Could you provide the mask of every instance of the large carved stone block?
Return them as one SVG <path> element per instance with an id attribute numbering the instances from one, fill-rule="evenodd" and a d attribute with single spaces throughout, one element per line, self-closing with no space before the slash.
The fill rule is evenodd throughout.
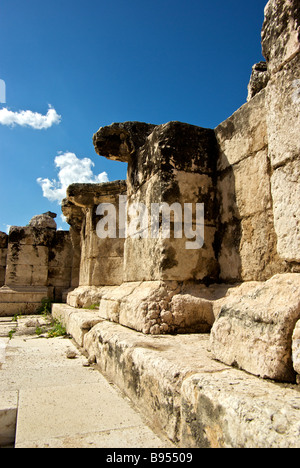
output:
<path id="1" fill-rule="evenodd" d="M 211 349 L 215 358 L 227 364 L 235 366 L 260 377 L 273 379 L 281 381 L 295 381 L 295 374 L 292 359 L 292 336 L 296 323 L 300 317 L 300 274 L 284 274 L 275 276 L 264 283 L 255 286 L 246 294 L 224 305 L 211 331 Z"/>
<path id="2" fill-rule="evenodd" d="M 265 18 L 262 30 L 262 44 L 263 54 L 268 63 L 268 69 L 271 74 L 275 73 L 279 70 L 298 53 L 300 52 L 300 6 L 298 0 L 269 0 L 265 8 Z"/>
<path id="3" fill-rule="evenodd" d="M 8 237 L 6 233 L 2 232 L 0 232 L 0 287 L 4 285 L 5 281 L 6 259 L 7 257 L 7 251 Z"/>
<path id="4" fill-rule="evenodd" d="M 274 220 L 276 232 L 278 238 L 277 247 L 280 257 L 291 262 L 300 262 L 300 182 L 300 158 L 274 170 L 272 177 L 272 192 L 273 198 Z"/>
<path id="5" fill-rule="evenodd" d="M 117 285 L 121 284 L 123 280 L 124 250 L 124 236 L 119 237 L 120 201 L 119 197 L 126 195 L 127 186 L 125 181 L 116 181 L 111 183 L 97 184 L 73 184 L 68 188 L 67 197 L 63 204 L 63 209 L 68 221 L 71 225 L 75 223 L 75 227 L 80 234 L 80 259 L 79 286 L 92 286 Z M 97 214 L 97 207 L 101 204 L 110 204 L 115 210 L 115 237 L 102 237 L 98 235 L 97 226 L 102 217 Z"/>
<path id="6" fill-rule="evenodd" d="M 182 281 L 192 279 L 216 279 L 218 275 L 218 265 L 215 257 L 214 248 L 215 233 L 218 220 L 218 208 L 216 204 L 214 181 L 217 155 L 214 131 L 178 122 L 172 122 L 157 126 L 135 122 L 121 124 L 114 124 L 100 129 L 94 136 L 95 151 L 103 156 L 128 162 L 127 192 L 128 196 L 128 224 L 131 225 L 131 220 L 136 214 L 135 209 L 138 204 L 143 204 L 147 213 L 147 226 L 141 227 L 139 235 L 128 235 L 124 245 L 125 281 L 173 280 Z M 205 221 L 204 244 L 189 251 L 186 247 L 187 238 L 184 231 L 181 238 L 176 238 L 173 231 L 174 215 L 172 210 L 170 220 L 170 234 L 169 239 L 160 234 L 156 237 L 152 235 L 150 213 L 152 213 L 152 204 L 164 204 L 172 208 L 172 204 L 178 204 L 183 218 L 184 203 L 204 204 L 204 217 Z M 194 211 L 193 226 L 196 231 L 197 225 Z"/>

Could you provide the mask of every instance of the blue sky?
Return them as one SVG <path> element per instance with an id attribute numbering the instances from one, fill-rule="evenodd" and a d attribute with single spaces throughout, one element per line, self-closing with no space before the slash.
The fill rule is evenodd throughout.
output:
<path id="1" fill-rule="evenodd" d="M 135 120 L 158 124 L 176 120 L 213 129 L 246 102 L 248 84 L 252 65 L 262 59 L 260 37 L 264 7 L 267 0 L 252 0 L 248 2 L 237 0 L 139 0 L 53 0 L 49 2 L 38 0 L 0 0 L 0 78 L 6 83 L 6 103 L 0 104 L 0 230 L 5 231 L 8 225 L 26 225 L 33 216 L 49 210 L 58 213 L 57 224 L 64 229 L 68 227 L 59 217 L 61 212 L 59 202 L 67 181 L 100 181 L 126 178 L 126 165 L 101 158 L 94 152 L 92 137 L 99 127 L 116 122 Z"/>

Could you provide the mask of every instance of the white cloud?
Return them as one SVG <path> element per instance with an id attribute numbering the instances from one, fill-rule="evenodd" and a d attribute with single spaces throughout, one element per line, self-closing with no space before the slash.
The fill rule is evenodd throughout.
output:
<path id="1" fill-rule="evenodd" d="M 69 185 L 73 183 L 97 183 L 108 182 L 108 177 L 106 171 L 96 175 L 93 174 L 92 167 L 94 167 L 93 161 L 88 158 L 80 159 L 73 153 L 67 152 L 65 153 L 60 153 L 55 159 L 55 164 L 58 170 L 58 180 L 54 179 L 42 178 L 37 179 L 38 184 L 42 187 L 44 197 L 53 202 L 54 201 L 61 203 L 62 199 L 66 197 L 66 190 Z"/>
<path id="2" fill-rule="evenodd" d="M 29 127 L 40 130 L 49 128 L 55 124 L 59 124 L 61 120 L 61 116 L 57 114 L 56 110 L 49 105 L 49 108 L 47 114 L 43 115 L 39 113 L 30 111 L 30 110 L 15 112 L 11 111 L 6 108 L 0 109 L 0 124 L 13 127 L 17 125 L 25 127 Z"/>

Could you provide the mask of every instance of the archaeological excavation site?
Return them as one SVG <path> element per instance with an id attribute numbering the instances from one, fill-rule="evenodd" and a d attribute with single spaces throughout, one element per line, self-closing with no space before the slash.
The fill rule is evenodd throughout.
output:
<path id="1" fill-rule="evenodd" d="M 45 297 L 52 301 L 52 317 L 64 326 L 81 351 L 139 410 L 154 428 L 175 446 L 183 448 L 300 448 L 300 74 L 300 5 L 298 0 L 270 0 L 266 6 L 261 38 L 264 61 L 253 66 L 246 103 L 231 116 L 213 130 L 175 121 L 160 125 L 138 122 L 122 122 L 92 130 L 96 158 L 103 157 L 127 163 L 127 180 L 95 184 L 74 184 L 69 186 L 61 209 L 70 227 L 69 231 L 57 230 L 54 212 L 37 215 L 24 227 L 11 227 L 9 234 L 0 233 L 0 318 L 36 314 Z M 190 229 L 178 229 L 179 221 L 184 222 L 186 207 L 190 207 Z M 153 205 L 158 211 L 156 233 L 151 228 Z M 196 214 L 196 206 L 204 207 L 204 221 L 200 226 Z M 166 213 L 169 224 L 166 236 L 161 226 Z M 107 236 L 99 236 L 99 229 L 107 223 Z M 110 226 L 109 209 L 114 212 L 114 225 Z M 135 222 L 137 227 L 133 235 L 128 230 Z"/>

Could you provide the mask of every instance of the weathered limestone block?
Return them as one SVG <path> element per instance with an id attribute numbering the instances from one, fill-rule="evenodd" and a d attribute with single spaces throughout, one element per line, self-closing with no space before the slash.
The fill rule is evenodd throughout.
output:
<path id="1" fill-rule="evenodd" d="M 8 237 L 6 233 L 2 232 L 0 232 L 0 287 L 4 285 L 5 281 L 6 261 L 7 257 L 7 253 Z"/>
<path id="2" fill-rule="evenodd" d="M 262 44 L 263 54 L 268 63 L 268 69 L 271 74 L 275 73 L 279 70 L 297 54 L 300 52 L 300 8 L 298 0 L 270 0 L 265 7 L 265 18 L 262 30 Z"/>
<path id="3" fill-rule="evenodd" d="M 68 187 L 67 198 L 63 205 L 63 209 L 69 223 L 74 224 L 73 217 L 80 226 L 81 246 L 81 254 L 79 280 L 79 286 L 92 286 L 115 285 L 121 284 L 123 280 L 123 274 L 124 238 L 119 238 L 119 197 L 126 194 L 126 181 L 115 181 L 115 182 L 100 184 L 73 184 Z M 116 213 L 116 238 L 99 238 L 97 231 L 97 224 L 100 220 L 101 216 L 97 214 L 97 208 L 99 204 L 104 204 L 107 203 L 111 204 L 115 207 Z M 81 215 L 74 207 L 81 210 Z"/>
<path id="4" fill-rule="evenodd" d="M 44 228 L 57 229 L 57 225 L 54 219 L 56 215 L 57 214 L 48 212 L 41 215 L 37 215 L 32 218 L 29 223 L 29 226 L 34 227 L 40 228 Z"/>
<path id="5" fill-rule="evenodd" d="M 96 359 L 97 364 L 103 373 L 109 377 L 140 409 L 150 420 L 172 440 L 178 443 L 181 413 L 181 386 L 185 377 L 194 373 L 201 368 L 214 375 L 226 367 L 222 364 L 209 359 L 209 354 L 204 347 L 208 339 L 206 335 L 148 336 L 118 325 L 105 321 L 96 325 L 84 338 L 84 347 L 91 359 Z"/>
<path id="6" fill-rule="evenodd" d="M 180 285 L 176 282 L 144 281 L 123 283 L 120 287 L 106 288 L 102 293 L 99 310 L 101 317 L 147 334 L 186 333 L 196 332 L 203 333 L 209 332 L 214 321 L 213 301 L 215 297 L 214 293 L 203 285 L 196 285 L 192 284 Z"/>
<path id="7" fill-rule="evenodd" d="M 28 226 L 24 227 L 12 226 L 9 232 L 9 244 L 29 245 L 43 246 L 47 246 L 51 243 L 55 233 L 54 229 L 43 229 Z"/>
<path id="8" fill-rule="evenodd" d="M 68 293 L 66 298 L 66 302 L 69 306 L 77 308 L 88 308 L 92 306 L 98 308 L 100 303 L 100 301 L 103 295 L 104 291 L 109 288 L 108 286 L 104 287 L 88 286 L 79 286 Z"/>
<path id="9" fill-rule="evenodd" d="M 265 104 L 265 90 L 258 94 L 228 119 L 215 129 L 217 139 L 219 146 L 217 197 L 220 208 L 220 227 L 218 231 L 218 242 L 219 246 L 218 259 L 220 267 L 220 278 L 225 281 L 240 281 L 265 280 L 277 273 L 286 272 L 286 266 L 277 253 L 276 238 L 274 225 L 271 189 Z"/>
<path id="10" fill-rule="evenodd" d="M 207 348 L 209 336 L 204 334 L 196 334 L 168 336 L 147 336 L 116 324 L 105 321 L 94 326 L 84 337 L 84 348 L 91 360 L 95 360 L 101 371 L 125 393 L 155 425 L 180 447 L 191 448 L 216 447 L 248 448 L 277 447 L 299 447 L 299 434 L 300 394 L 296 389 L 261 380 L 245 372 L 231 368 L 213 359 Z"/>
<path id="11" fill-rule="evenodd" d="M 73 249 L 68 232 L 56 231 L 55 214 L 49 212 L 42 215 L 34 216 L 27 227 L 11 227 L 8 239 L 5 275 L 5 285 L 0 290 L 1 315 L 13 315 L 17 313 L 34 313 L 41 304 L 41 300 L 47 296 L 54 300 L 61 301 L 64 290 L 69 289 L 71 284 L 72 270 L 72 257 Z"/>
<path id="12" fill-rule="evenodd" d="M 86 309 L 82 309 L 78 310 L 65 304 L 53 304 L 52 309 L 52 315 L 54 319 L 59 321 L 63 325 L 66 330 L 68 334 L 72 335 L 77 344 L 82 347 L 84 342 L 84 336 L 97 324 L 102 321 L 98 314 L 94 311 Z"/>
<path id="13" fill-rule="evenodd" d="M 279 272 L 289 271 L 285 264 L 279 257 L 277 253 L 277 238 L 274 229 L 273 210 L 266 210 L 266 212 L 257 213 L 252 216 L 224 224 L 221 231 L 222 241 L 219 254 L 220 276 L 223 281 L 261 281 L 266 280 Z"/>
<path id="14" fill-rule="evenodd" d="M 239 109 L 229 118 L 214 129 L 219 147 L 219 156 L 217 164 L 217 169 L 219 173 L 246 158 L 266 148 L 268 144 L 265 104 L 265 91 L 262 91 Z"/>
<path id="15" fill-rule="evenodd" d="M 248 87 L 248 94 L 247 101 L 249 101 L 257 94 L 263 89 L 266 87 L 270 77 L 268 71 L 266 62 L 259 62 L 252 67 L 252 72 L 250 80 Z"/>
<path id="16" fill-rule="evenodd" d="M 80 267 L 81 255 L 81 229 L 84 216 L 82 208 L 73 204 L 73 203 L 66 199 L 62 200 L 62 212 L 66 219 L 66 221 L 70 226 L 70 239 L 72 246 L 72 265 L 71 280 L 70 289 L 78 288 L 79 284 Z"/>
<path id="17" fill-rule="evenodd" d="M 148 226 L 140 231 L 140 235 L 133 238 L 129 235 L 125 242 L 124 260 L 125 266 L 125 281 L 174 280 L 182 281 L 192 279 L 216 278 L 218 274 L 218 266 L 215 256 L 213 246 L 218 214 L 215 199 L 214 179 L 216 160 L 216 143 L 213 131 L 178 122 L 172 122 L 157 126 L 134 122 L 128 122 L 101 128 L 94 136 L 95 151 L 103 156 L 128 162 L 128 175 L 127 180 L 129 216 L 135 209 L 137 203 L 144 203 L 149 216 L 152 203 L 172 205 L 177 202 L 183 210 L 184 203 L 205 203 L 205 224 L 208 229 L 201 254 L 195 250 L 187 251 L 183 239 L 187 240 L 185 236 L 181 239 L 174 238 L 173 230 L 169 239 L 160 236 L 154 239 Z"/>
<path id="18" fill-rule="evenodd" d="M 202 249 L 192 250 L 186 250 L 186 239 L 134 239 L 127 237 L 125 245 L 124 272 L 124 281 L 156 281 L 158 278 L 165 281 L 186 281 L 191 279 L 198 280 L 213 279 L 218 277 L 218 266 L 215 259 L 215 254 L 213 246 L 215 238 L 216 228 L 205 226 L 204 231 L 205 244 Z"/>
<path id="19" fill-rule="evenodd" d="M 221 173 L 218 182 L 218 189 L 221 196 L 221 222 L 226 223 L 230 222 L 234 219 L 239 219 L 251 216 L 257 213 L 261 213 L 272 208 L 272 202 L 270 188 L 270 180 L 267 148 L 258 152 L 253 155 L 249 154 L 249 157 L 231 166 L 231 168 Z"/>
<path id="20" fill-rule="evenodd" d="M 260 377 L 293 382 L 295 378 L 292 359 L 292 334 L 296 323 L 300 316 L 300 274 L 281 274 L 274 277 L 258 286 L 254 286 L 252 290 L 236 300 L 224 305 L 221 310 L 220 314 L 213 326 L 211 333 L 211 348 L 215 358 L 227 364 L 236 366 Z"/>
<path id="21" fill-rule="evenodd" d="M 299 448 L 299 419 L 300 403 L 299 394 L 295 389 L 283 388 L 270 382 L 260 380 L 250 375 L 234 369 L 225 369 L 221 372 L 205 372 L 192 375 L 183 381 L 181 392 L 182 421 L 181 428 L 181 445 L 186 448 Z"/>
<path id="22" fill-rule="evenodd" d="M 281 258 L 290 262 L 300 262 L 300 217 L 299 206 L 300 196 L 299 185 L 300 163 L 300 101 L 299 97 L 300 81 L 300 53 L 273 77 L 266 90 L 266 98 L 269 146 L 269 153 L 273 171 L 271 182 L 271 189 L 273 202 L 275 231 L 278 239 L 277 249 Z"/>
<path id="23" fill-rule="evenodd" d="M 69 231 L 56 231 L 49 249 L 48 276 L 47 283 L 49 287 L 52 287 L 54 291 L 54 299 L 59 302 L 62 300 L 64 292 L 69 289 L 72 285 L 73 252 L 74 252 Z"/>
<path id="24" fill-rule="evenodd" d="M 274 204 L 274 220 L 276 232 L 278 238 L 277 247 L 280 257 L 290 262 L 300 262 L 300 158 L 274 170 L 272 177 L 272 192 Z"/>
<path id="25" fill-rule="evenodd" d="M 266 89 L 266 98 L 267 120 L 269 148 L 269 154 L 272 166 L 276 168 L 291 160 L 299 158 L 300 150 L 300 143 L 299 139 L 300 127 L 300 53 L 279 72 L 272 77 Z"/>
<path id="26" fill-rule="evenodd" d="M 296 325 L 293 333 L 292 342 L 292 355 L 293 365 L 294 369 L 297 374 L 300 374 L 300 320 L 299 320 Z"/>
<path id="27" fill-rule="evenodd" d="M 11 286 L 47 286 L 48 273 L 49 246 L 55 234 L 55 229 L 48 229 L 32 227 L 12 227 L 9 234 L 6 274 L 6 285 Z"/>
<path id="28" fill-rule="evenodd" d="M 152 132 L 155 127 L 155 125 L 140 122 L 126 122 L 122 123 L 114 123 L 109 126 L 101 128 L 94 136 L 93 139 L 96 153 L 109 159 L 125 162 L 129 162 L 133 153 L 141 146 L 143 145 L 147 136 Z"/>

